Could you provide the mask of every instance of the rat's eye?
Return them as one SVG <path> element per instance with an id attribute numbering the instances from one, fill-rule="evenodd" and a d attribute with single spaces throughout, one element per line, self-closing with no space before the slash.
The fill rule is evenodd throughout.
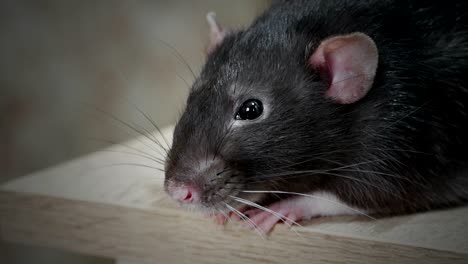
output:
<path id="1" fill-rule="evenodd" d="M 249 99 L 242 104 L 235 117 L 235 119 L 240 120 L 252 120 L 257 118 L 261 115 L 263 111 L 263 107 L 262 102 L 256 99 Z"/>

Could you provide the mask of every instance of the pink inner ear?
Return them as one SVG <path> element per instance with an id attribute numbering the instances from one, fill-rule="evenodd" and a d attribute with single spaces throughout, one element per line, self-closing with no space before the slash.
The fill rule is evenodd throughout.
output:
<path id="1" fill-rule="evenodd" d="M 315 68 L 330 82 L 330 86 L 325 95 L 331 98 L 337 102 L 343 104 L 348 104 L 356 102 L 364 97 L 371 88 L 376 73 L 378 62 L 378 50 L 373 40 L 365 34 L 359 33 L 355 33 L 347 35 L 333 37 L 323 41 L 308 61 Z"/>
<path id="2" fill-rule="evenodd" d="M 210 53 L 218 47 L 224 39 L 227 34 L 226 30 L 221 27 L 217 22 L 216 19 L 216 14 L 213 12 L 211 12 L 207 14 L 206 18 L 210 28 L 210 40 L 208 45 L 206 49 L 206 53 L 208 54 Z"/>

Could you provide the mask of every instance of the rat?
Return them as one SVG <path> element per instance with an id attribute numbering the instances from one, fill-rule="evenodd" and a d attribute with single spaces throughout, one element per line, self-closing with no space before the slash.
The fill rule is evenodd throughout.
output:
<path id="1" fill-rule="evenodd" d="M 190 91 L 184 111 L 175 127 L 173 141 L 165 166 L 165 191 L 184 206 L 227 218 L 241 219 L 262 232 L 269 233 L 278 222 L 290 224 L 320 216 L 361 214 L 370 217 L 398 215 L 462 205 L 468 198 L 468 50 L 468 4 L 464 1 L 373 0 L 361 1 L 331 0 L 295 0 L 275 2 L 246 29 L 231 31 L 222 27 L 211 13 L 207 16 L 211 30 L 206 62 Z"/>

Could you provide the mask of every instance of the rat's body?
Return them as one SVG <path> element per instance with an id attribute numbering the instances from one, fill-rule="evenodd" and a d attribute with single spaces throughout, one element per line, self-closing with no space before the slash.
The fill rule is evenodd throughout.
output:
<path id="1" fill-rule="evenodd" d="M 219 32 L 208 56 L 207 62 L 187 101 L 187 108 L 176 127 L 173 144 L 166 166 L 166 187 L 171 195 L 182 202 L 223 212 L 244 204 L 238 197 L 263 205 L 268 201 L 277 201 L 268 207 L 294 220 L 320 215 L 354 213 L 358 211 L 377 214 L 399 214 L 462 204 L 468 197 L 468 37 L 468 4 L 458 0 L 450 4 L 440 1 L 341 1 L 317 0 L 313 1 L 287 1 L 276 3 L 247 30 L 233 33 Z M 239 108 L 248 99 L 256 99 L 262 104 L 264 113 L 252 120 L 235 119 Z M 255 223 L 268 230 L 278 221 L 278 215 L 253 209 L 249 214 Z M 320 198 L 291 195 L 271 196 L 265 194 L 260 197 L 244 191 L 250 190 L 275 191 L 311 194 Z M 337 201 L 346 205 L 337 207 Z"/>

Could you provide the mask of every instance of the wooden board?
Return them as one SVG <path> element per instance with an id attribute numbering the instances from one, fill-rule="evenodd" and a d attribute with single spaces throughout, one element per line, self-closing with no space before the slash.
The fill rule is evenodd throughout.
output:
<path id="1" fill-rule="evenodd" d="M 390 259 L 397 263 L 434 263 L 468 263 L 468 207 L 370 221 L 357 217 L 316 218 L 294 231 L 282 226 L 277 227 L 272 235 L 265 240 L 252 231 L 244 229 L 233 223 L 224 228 L 217 226 L 200 215 L 179 209 L 163 191 L 163 172 L 149 167 L 159 167 L 154 161 L 134 155 L 140 150 L 161 156 L 151 147 L 144 146 L 150 141 L 140 138 L 44 171 L 23 177 L 0 186 L 0 212 L 1 236 L 4 240 L 57 247 L 95 255 L 152 260 L 160 260 L 164 263 L 236 263 L 240 261 L 250 263 L 306 263 L 310 262 L 387 263 Z M 173 128 L 168 128 L 164 132 L 169 141 Z M 137 167 L 129 163 L 143 164 Z"/>

